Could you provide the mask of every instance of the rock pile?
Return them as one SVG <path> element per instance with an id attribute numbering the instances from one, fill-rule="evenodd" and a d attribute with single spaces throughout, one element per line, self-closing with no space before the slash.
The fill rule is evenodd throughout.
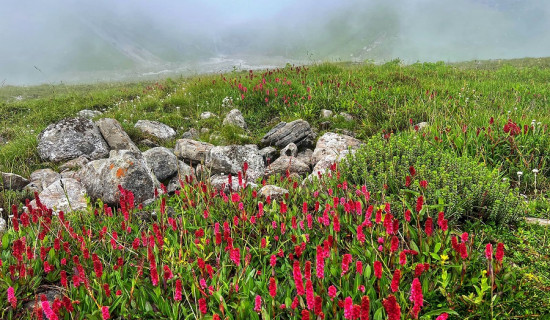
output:
<path id="1" fill-rule="evenodd" d="M 272 128 L 261 140 L 260 147 L 253 144 L 216 146 L 206 142 L 197 141 L 198 133 L 194 129 L 185 133 L 183 138 L 176 140 L 174 150 L 163 147 L 154 147 L 142 153 L 116 119 L 102 118 L 94 122 L 90 118 L 99 117 L 100 113 L 80 112 L 82 117 L 65 119 L 49 126 L 38 136 L 38 151 L 43 160 L 53 162 L 66 162 L 59 166 L 61 173 L 48 169 L 36 170 L 28 179 L 12 173 L 2 173 L 1 185 L 6 189 L 39 192 L 42 203 L 57 210 L 79 210 L 87 207 L 86 194 L 92 201 L 99 199 L 108 204 L 117 204 L 120 196 L 119 185 L 133 192 L 136 202 L 143 203 L 153 199 L 155 190 L 162 182 L 170 193 L 181 187 L 179 181 L 188 177 L 208 179 L 214 187 L 227 191 L 239 189 L 238 178 L 239 174 L 246 185 L 256 188 L 259 180 L 276 174 L 306 177 L 317 176 L 318 172 L 323 172 L 350 152 L 357 150 L 362 143 L 351 136 L 330 132 L 321 136 L 315 145 L 316 135 L 308 122 L 300 119 L 290 122 L 281 122 Z M 134 127 L 157 141 L 167 141 L 176 138 L 176 130 L 158 121 L 138 120 Z M 232 109 L 225 117 L 223 124 L 248 128 L 240 110 Z M 278 187 L 266 185 L 258 191 L 265 197 L 278 198 L 289 192 Z M 331 117 L 333 112 L 324 109 L 322 116 Z M 202 113 L 201 118 L 216 117 L 211 113 Z M 233 185 L 228 184 L 230 175 Z M 246 163 L 247 170 L 242 170 Z"/>

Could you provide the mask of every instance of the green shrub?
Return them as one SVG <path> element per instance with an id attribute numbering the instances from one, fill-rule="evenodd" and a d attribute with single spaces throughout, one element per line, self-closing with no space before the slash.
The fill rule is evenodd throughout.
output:
<path id="1" fill-rule="evenodd" d="M 388 201 L 404 203 L 422 194 L 429 203 L 445 203 L 444 210 L 451 219 L 462 222 L 468 219 L 480 219 L 484 222 L 502 225 L 516 222 L 522 214 L 523 205 L 517 196 L 513 194 L 507 183 L 503 181 L 496 169 L 491 171 L 481 163 L 467 156 L 457 157 L 455 153 L 435 146 L 415 134 L 411 136 L 404 135 L 394 136 L 387 140 L 380 137 L 373 137 L 351 158 L 344 161 L 341 172 L 349 183 L 365 184 L 369 190 L 382 190 L 378 195 L 381 199 L 389 197 Z M 412 176 L 410 185 L 406 186 L 406 177 L 410 175 L 410 166 L 415 168 L 416 175 Z M 419 183 L 425 179 L 428 183 L 427 188 L 422 188 Z M 407 209 L 402 204 L 396 211 L 400 213 Z"/>

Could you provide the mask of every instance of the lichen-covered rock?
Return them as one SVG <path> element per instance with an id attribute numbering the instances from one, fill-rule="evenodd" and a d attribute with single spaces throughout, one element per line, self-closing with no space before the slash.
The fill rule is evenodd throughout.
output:
<path id="1" fill-rule="evenodd" d="M 116 119 L 108 118 L 103 118 L 96 121 L 96 125 L 97 125 L 104 139 L 105 139 L 111 150 L 127 150 L 140 151 L 130 138 Z"/>
<path id="2" fill-rule="evenodd" d="M 81 157 L 76 158 L 65 163 L 59 166 L 59 170 L 62 171 L 70 170 L 79 169 L 85 165 L 89 162 L 89 159 L 84 156 L 79 156 Z"/>
<path id="3" fill-rule="evenodd" d="M 210 177 L 210 183 L 215 190 L 221 190 L 225 193 L 233 192 L 241 190 L 244 187 L 257 188 L 256 184 L 252 182 L 243 180 L 242 186 L 239 185 L 238 181 L 238 177 L 232 175 L 231 187 L 230 188 L 228 175 L 219 174 L 215 174 Z"/>
<path id="4" fill-rule="evenodd" d="M 174 150 L 174 154 L 180 159 L 190 160 L 194 163 L 200 163 L 205 161 L 207 155 L 214 146 L 212 144 L 194 140 L 188 139 L 179 139 L 176 143 Z"/>
<path id="5" fill-rule="evenodd" d="M 104 157 L 108 154 L 109 148 L 106 142 L 103 138 L 97 126 L 91 120 L 83 118 L 67 118 L 50 125 L 39 134 L 38 139 L 38 152 L 42 160 L 56 162 L 67 161 L 78 157 L 84 155 L 91 159 L 96 159 Z"/>
<path id="6" fill-rule="evenodd" d="M 244 129 L 248 128 L 243 115 L 240 110 L 236 109 L 232 109 L 226 116 L 223 121 L 223 126 L 229 125 L 233 125 Z"/>
<path id="7" fill-rule="evenodd" d="M 85 210 L 87 207 L 86 196 L 85 198 L 86 191 L 82 184 L 76 180 L 71 178 L 64 178 L 58 180 L 51 184 L 40 193 L 39 196 L 41 203 L 50 209 L 67 212 L 72 211 Z M 35 200 L 32 200 L 30 204 L 34 207 L 36 206 Z"/>
<path id="8" fill-rule="evenodd" d="M 61 175 L 51 169 L 47 168 L 45 169 L 40 169 L 35 171 L 31 173 L 30 177 L 30 181 L 31 181 L 27 187 L 31 187 L 36 188 L 28 191 L 35 191 L 40 192 L 54 182 L 60 179 Z"/>
<path id="9" fill-rule="evenodd" d="M 264 185 L 260 190 L 260 194 L 265 198 L 270 197 L 270 199 L 275 200 L 281 200 L 289 191 L 286 189 L 273 185 Z"/>
<path id="10" fill-rule="evenodd" d="M 303 162 L 308 165 L 311 165 L 311 160 L 313 152 L 313 150 L 309 149 L 304 149 L 303 151 L 299 152 L 298 153 L 296 156 L 297 159 Z"/>
<path id="11" fill-rule="evenodd" d="M 281 156 L 276 160 L 267 168 L 266 172 L 266 176 L 270 176 L 273 175 L 278 174 L 285 175 L 288 169 L 290 174 L 297 173 L 295 174 L 302 175 L 309 174 L 310 170 L 309 165 L 294 157 L 285 156 Z"/>
<path id="12" fill-rule="evenodd" d="M 246 174 L 248 181 L 254 181 L 264 175 L 265 167 L 263 158 L 256 145 L 231 145 L 229 146 L 219 146 L 211 148 L 211 149 L 206 158 L 205 166 L 212 170 L 213 174 L 221 173 L 237 175 L 239 171 L 243 172 L 243 167 L 245 162 L 249 165 Z"/>
<path id="13" fill-rule="evenodd" d="M 93 199 L 101 199 L 103 202 L 111 204 L 118 204 L 120 195 L 118 185 L 120 185 L 125 189 L 133 192 L 136 203 L 141 203 L 153 198 L 154 195 L 155 179 L 150 170 L 142 153 L 128 150 L 112 150 L 108 159 L 103 159 L 92 161 L 82 168 L 79 172 L 81 178 L 81 182 L 85 188 L 88 195 Z"/>
<path id="14" fill-rule="evenodd" d="M 172 176 L 177 172 L 178 168 L 178 159 L 170 149 L 163 147 L 156 147 L 143 152 L 143 155 L 149 167 L 152 171 L 155 176 L 159 181 L 163 181 Z"/>
<path id="15" fill-rule="evenodd" d="M 176 135 L 176 131 L 169 126 L 160 122 L 156 121 L 146 120 L 138 120 L 134 127 L 139 130 L 143 133 L 157 138 L 163 140 L 168 140 L 173 139 Z"/>
<path id="16" fill-rule="evenodd" d="M 286 146 L 290 143 L 294 143 L 298 148 L 311 146 L 315 137 L 310 125 L 307 121 L 299 119 L 289 123 L 283 122 L 280 123 L 274 127 L 262 138 L 261 143 L 263 145 L 270 146 L 274 146 L 278 148 L 282 148 Z"/>
<path id="17" fill-rule="evenodd" d="M 30 181 L 27 179 L 19 175 L 12 173 L 7 173 L 1 172 L 0 176 L 3 188 L 3 190 L 10 190 L 19 191 L 23 189 Z"/>
<path id="18" fill-rule="evenodd" d="M 320 160 L 329 156 L 333 156 L 337 157 L 343 152 L 349 149 L 356 150 L 362 145 L 361 141 L 355 138 L 345 135 L 329 132 L 328 132 L 321 136 L 317 142 L 317 144 L 312 156 L 312 165 L 316 165 Z"/>
<path id="19" fill-rule="evenodd" d="M 325 109 L 322 109 L 320 114 L 321 118 L 329 118 L 333 116 L 333 111 Z"/>
<path id="20" fill-rule="evenodd" d="M 192 128 L 190 129 L 184 133 L 183 133 L 181 138 L 184 139 L 189 139 L 196 140 L 199 136 L 199 132 L 194 128 Z"/>

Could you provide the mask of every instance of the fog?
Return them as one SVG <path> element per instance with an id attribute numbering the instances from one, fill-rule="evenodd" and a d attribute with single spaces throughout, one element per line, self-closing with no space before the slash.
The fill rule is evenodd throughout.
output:
<path id="1" fill-rule="evenodd" d="M 65 83 L 128 80 L 240 69 L 261 68 L 324 61 L 366 61 L 382 62 L 397 58 L 405 62 L 428 61 L 452 61 L 550 56 L 550 0 L 356 0 L 249 1 L 181 0 L 61 0 L 57 1 L 3 0 L 0 6 L 0 84 L 26 85 L 44 83 Z"/>

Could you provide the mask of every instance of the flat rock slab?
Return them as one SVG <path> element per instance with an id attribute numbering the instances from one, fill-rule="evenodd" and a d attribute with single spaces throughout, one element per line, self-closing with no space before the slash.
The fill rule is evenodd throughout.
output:
<path id="1" fill-rule="evenodd" d="M 210 169 L 213 174 L 223 173 L 237 175 L 239 171 L 243 172 L 243 167 L 245 162 L 249 165 L 246 174 L 248 181 L 254 181 L 264 175 L 265 169 L 264 160 L 256 145 L 231 145 L 229 146 L 219 146 L 211 148 L 206 158 L 205 166 Z"/>
<path id="2" fill-rule="evenodd" d="M 124 130 L 120 124 L 116 119 L 108 118 L 103 118 L 96 121 L 96 125 L 97 125 L 104 139 L 105 139 L 111 150 L 128 150 L 139 151 L 138 147 L 135 145 L 128 135 Z"/>
<path id="3" fill-rule="evenodd" d="M 212 144 L 194 140 L 190 139 L 178 139 L 174 149 L 174 153 L 178 158 L 183 159 L 190 160 L 195 163 L 200 163 L 205 161 L 207 155 L 214 146 Z"/>
<path id="4" fill-rule="evenodd" d="M 266 171 L 266 176 L 270 176 L 273 175 L 278 174 L 285 175 L 288 169 L 290 174 L 305 175 L 310 173 L 310 169 L 309 165 L 294 157 L 282 156 L 270 164 Z"/>
<path id="5" fill-rule="evenodd" d="M 353 150 L 357 150 L 363 143 L 359 140 L 350 136 L 329 132 L 328 132 L 321 136 L 318 141 L 316 147 L 313 153 L 311 162 L 315 166 L 319 161 L 328 156 L 339 157 L 341 153 L 346 152 L 350 149 Z"/>
<path id="6" fill-rule="evenodd" d="M 171 177 L 177 172 L 178 168 L 178 159 L 170 149 L 163 147 L 156 147 L 143 152 L 143 155 L 148 165 L 152 170 L 154 175 L 159 181 L 163 181 Z"/>
<path id="7" fill-rule="evenodd" d="M 35 171 L 31 173 L 30 178 L 31 182 L 27 187 L 31 187 L 31 191 L 36 191 L 40 193 L 42 190 L 46 188 L 51 184 L 61 178 L 60 174 L 51 169 L 47 168 L 45 169 L 40 169 Z"/>
<path id="8" fill-rule="evenodd" d="M 124 189 L 133 191 L 136 204 L 142 203 L 154 197 L 154 189 L 156 180 L 152 174 L 148 166 L 144 157 L 141 153 L 128 150 L 112 150 L 108 159 L 103 159 L 92 161 L 79 171 L 81 181 L 86 190 L 87 194 L 93 199 L 101 199 L 103 202 L 111 204 L 119 204 L 120 193 L 118 187 L 120 184 Z"/>
<path id="9" fill-rule="evenodd" d="M 290 192 L 286 189 L 273 185 L 264 185 L 260 190 L 260 194 L 265 198 L 270 197 L 270 199 L 275 200 L 281 200 L 284 196 L 286 194 Z"/>
<path id="10" fill-rule="evenodd" d="M 290 143 L 294 143 L 299 148 L 311 145 L 315 136 L 311 128 L 310 124 L 306 121 L 300 119 L 290 122 L 291 123 L 281 122 L 274 127 L 262 138 L 261 143 L 263 145 L 270 146 L 274 146 L 278 148 L 284 148 Z"/>
<path id="11" fill-rule="evenodd" d="M 98 159 L 107 156 L 109 149 L 98 128 L 91 120 L 83 118 L 67 118 L 50 125 L 39 134 L 38 139 L 38 152 L 42 160 L 56 162 L 67 161 L 78 157 L 84 155 L 91 159 Z"/>
<path id="12" fill-rule="evenodd" d="M 2 171 L 0 176 L 2 184 L 4 190 L 10 190 L 19 191 L 23 189 L 30 181 L 27 179 L 19 175 L 12 173 L 4 173 Z"/>
<path id="13" fill-rule="evenodd" d="M 87 209 L 87 204 L 85 195 L 86 191 L 80 182 L 74 179 L 68 178 L 64 178 L 56 181 L 42 191 L 39 195 L 40 200 L 47 208 L 65 212 L 83 210 Z M 36 206 L 35 200 L 32 200 L 30 204 L 34 207 Z"/>
<path id="14" fill-rule="evenodd" d="M 534 224 L 538 224 L 544 226 L 550 226 L 550 220 L 548 219 L 536 218 L 530 217 L 526 217 L 525 219 L 527 223 Z"/>
<path id="15" fill-rule="evenodd" d="M 150 135 L 162 140 L 168 140 L 173 139 L 176 135 L 176 131 L 169 126 L 160 122 L 156 121 L 146 120 L 138 120 L 136 124 L 135 123 L 135 128 L 148 135 Z"/>

